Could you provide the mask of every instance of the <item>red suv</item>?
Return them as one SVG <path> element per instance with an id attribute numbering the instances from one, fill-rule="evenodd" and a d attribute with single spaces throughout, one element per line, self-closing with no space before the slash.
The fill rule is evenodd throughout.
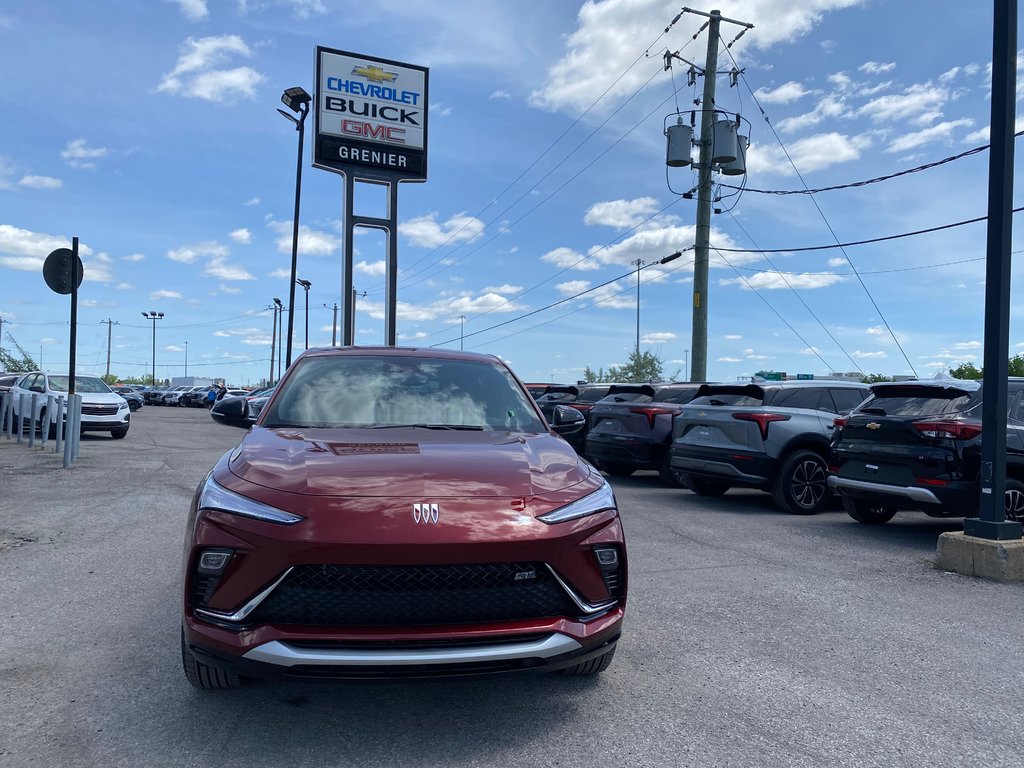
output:
<path id="1" fill-rule="evenodd" d="M 579 428 L 583 416 L 565 405 L 555 409 L 549 426 L 526 390 L 503 362 L 491 356 L 436 350 L 380 348 L 314 349 L 299 356 L 242 442 L 220 460 L 197 489 L 188 518 L 184 555 L 182 653 L 185 675 L 194 686 L 205 689 L 237 686 L 245 676 L 344 677 L 434 676 L 532 669 L 557 669 L 576 675 L 593 675 L 609 667 L 620 633 L 626 598 L 627 561 L 622 527 L 611 486 L 558 435 Z"/>

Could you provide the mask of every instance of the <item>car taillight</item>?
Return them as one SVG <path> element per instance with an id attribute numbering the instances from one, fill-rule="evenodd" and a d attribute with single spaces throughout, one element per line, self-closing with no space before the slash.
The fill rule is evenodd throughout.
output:
<path id="1" fill-rule="evenodd" d="M 791 420 L 789 415 L 770 413 L 765 413 L 737 412 L 732 414 L 732 417 L 737 420 L 750 421 L 757 423 L 763 440 L 766 440 L 768 435 L 768 427 L 771 422 Z"/>
<path id="2" fill-rule="evenodd" d="M 579 403 L 568 403 L 568 405 L 583 413 L 586 413 L 593 409 L 594 405 L 593 404 Z"/>
<path id="3" fill-rule="evenodd" d="M 980 423 L 955 420 L 926 420 L 913 422 L 912 426 L 925 437 L 932 438 L 946 438 L 958 440 L 970 440 L 980 435 L 982 431 Z"/>
<path id="4" fill-rule="evenodd" d="M 839 416 L 834 418 L 833 423 L 834 428 L 841 430 L 843 428 L 847 425 L 848 421 L 848 417 L 844 416 Z"/>
<path id="5" fill-rule="evenodd" d="M 642 406 L 640 407 L 633 407 L 629 409 L 631 413 L 642 414 L 646 416 L 649 423 L 649 427 L 653 429 L 656 415 L 678 415 L 681 411 L 678 409 L 650 406 Z"/>

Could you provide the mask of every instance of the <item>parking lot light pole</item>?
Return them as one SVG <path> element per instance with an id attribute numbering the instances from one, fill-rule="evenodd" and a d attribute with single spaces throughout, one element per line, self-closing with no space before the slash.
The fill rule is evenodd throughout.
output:
<path id="1" fill-rule="evenodd" d="M 272 339 L 272 346 L 278 346 L 277 365 L 278 363 L 277 376 L 274 376 L 274 351 L 272 348 L 271 367 L 271 375 L 272 383 L 280 379 L 280 349 L 281 341 L 280 337 L 281 319 L 281 315 L 283 312 L 283 306 L 280 298 L 274 298 L 273 300 L 275 307 L 275 330 Z"/>
<path id="2" fill-rule="evenodd" d="M 304 288 L 305 294 L 305 349 L 309 350 L 309 309 L 308 296 L 311 285 L 310 281 L 302 279 L 296 279 L 296 282 Z"/>
<path id="3" fill-rule="evenodd" d="M 188 376 L 187 370 L 188 358 L 188 347 L 189 341 L 184 342 L 185 347 L 184 370 L 184 377 L 187 378 Z"/>
<path id="4" fill-rule="evenodd" d="M 151 383 L 154 387 L 156 385 L 155 372 L 155 350 L 156 346 L 155 335 L 156 321 L 163 318 L 166 314 L 162 312 L 151 311 L 147 312 L 142 312 L 143 317 L 152 320 L 152 366 Z"/>
<path id="5" fill-rule="evenodd" d="M 304 122 L 308 114 L 312 97 L 301 87 L 287 88 L 282 95 L 281 100 L 291 111 L 297 114 L 298 118 L 294 117 L 283 110 L 277 109 L 280 114 L 292 121 L 298 134 L 298 144 L 295 197 L 289 296 L 289 308 L 294 309 L 299 227 L 301 175 L 304 132 Z M 290 366 L 292 358 L 292 342 L 294 318 L 294 311 L 289 313 L 286 367 Z"/>

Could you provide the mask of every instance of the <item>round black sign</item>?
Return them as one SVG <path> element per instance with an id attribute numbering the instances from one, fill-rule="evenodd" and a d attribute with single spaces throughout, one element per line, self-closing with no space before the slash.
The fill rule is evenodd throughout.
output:
<path id="1" fill-rule="evenodd" d="M 65 248 L 59 248 L 50 253 L 44 262 L 43 271 L 44 280 L 50 289 L 59 294 L 66 295 L 72 293 L 72 266 L 74 255 L 71 249 Z M 84 273 L 84 268 L 81 258 L 77 258 L 77 283 L 76 288 L 81 286 Z"/>

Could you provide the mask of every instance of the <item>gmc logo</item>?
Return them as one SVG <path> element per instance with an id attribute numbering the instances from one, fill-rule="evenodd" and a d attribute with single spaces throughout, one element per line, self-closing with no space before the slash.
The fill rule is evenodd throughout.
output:
<path id="1" fill-rule="evenodd" d="M 396 143 L 405 143 L 405 129 L 398 127 L 379 124 L 375 125 L 368 122 L 349 119 L 344 119 L 341 123 L 341 131 L 348 135 L 366 138 L 384 140 Z"/>

